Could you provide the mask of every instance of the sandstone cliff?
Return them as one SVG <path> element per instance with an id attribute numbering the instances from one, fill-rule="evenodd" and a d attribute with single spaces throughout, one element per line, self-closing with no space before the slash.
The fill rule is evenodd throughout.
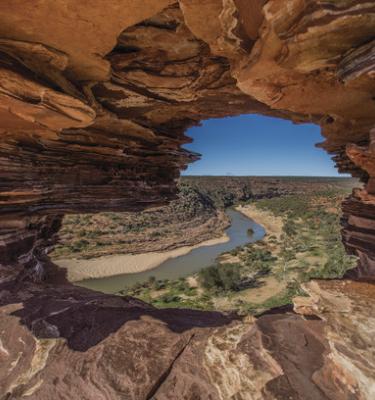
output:
<path id="1" fill-rule="evenodd" d="M 180 147 L 189 140 L 183 135 L 186 128 L 205 118 L 248 113 L 258 113 L 292 119 L 296 122 L 314 122 L 320 124 L 326 140 L 321 146 L 333 154 L 340 170 L 362 178 L 367 184 L 366 189 L 353 195 L 352 202 L 366 203 L 371 210 L 374 202 L 373 129 L 375 114 L 373 68 L 374 2 L 285 0 L 271 1 L 212 0 L 204 3 L 192 0 L 170 1 L 149 1 L 140 7 L 135 1 L 113 1 L 104 11 L 101 2 L 95 1 L 89 11 L 78 1 L 67 0 L 53 3 L 17 1 L 3 1 L 1 5 L 0 51 L 1 55 L 0 92 L 1 138 L 0 145 L 1 185 L 0 190 L 1 212 L 2 259 L 9 258 L 16 241 L 23 239 L 24 254 L 31 254 L 40 231 L 36 226 L 51 227 L 51 221 L 68 212 L 95 212 L 101 210 L 139 210 L 151 205 L 163 204 L 175 196 L 175 182 L 180 170 L 197 157 Z M 374 252 L 369 244 L 356 250 L 373 266 Z M 349 223 L 347 242 L 358 241 L 359 230 L 366 229 Z M 371 217 L 360 216 L 370 230 L 374 227 Z"/>
<path id="2" fill-rule="evenodd" d="M 347 249 L 361 259 L 355 277 L 373 279 L 375 272 L 375 2 L 368 0 L 143 0 L 80 1 L 74 0 L 2 0 L 0 7 L 0 249 L 3 313 L 0 348 L 2 375 L 1 398 L 97 398 L 101 398 L 272 399 L 370 399 L 374 398 L 373 285 L 359 282 L 315 283 L 309 289 L 315 302 L 302 309 L 323 319 L 309 319 L 293 314 L 266 315 L 249 327 L 221 316 L 162 313 L 126 299 L 115 299 L 61 285 L 47 286 L 35 283 L 49 275 L 45 253 L 52 244 L 64 213 L 131 210 L 164 204 L 175 197 L 178 172 L 198 156 L 180 148 L 187 141 L 184 130 L 206 118 L 249 113 L 257 113 L 319 124 L 325 137 L 322 147 L 332 154 L 340 170 L 361 178 L 365 185 L 344 202 L 343 239 Z M 152 334 L 158 328 L 162 342 L 154 342 Z M 223 324 L 217 331 L 202 327 Z M 293 338 L 293 348 L 284 340 Z"/>

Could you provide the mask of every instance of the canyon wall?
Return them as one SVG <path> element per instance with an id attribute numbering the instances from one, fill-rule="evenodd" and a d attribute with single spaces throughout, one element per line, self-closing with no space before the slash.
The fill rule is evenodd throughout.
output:
<path id="1" fill-rule="evenodd" d="M 205 370 L 194 354 L 203 355 L 200 344 L 178 368 L 178 379 L 172 376 L 176 362 L 199 335 L 210 315 L 200 315 L 185 329 L 183 316 L 170 325 L 159 325 L 168 356 L 160 374 L 144 367 L 156 362 L 148 352 L 152 337 L 147 335 L 141 364 L 126 364 L 126 357 L 117 359 L 127 370 L 121 378 L 99 354 L 106 350 L 119 357 L 133 342 L 124 332 L 127 342 L 115 342 L 120 334 L 144 319 L 163 321 L 164 316 L 138 303 L 131 325 L 126 318 L 132 300 L 113 299 L 80 291 L 66 284 L 36 283 L 56 275 L 45 254 L 52 247 L 64 213 L 138 210 L 166 203 L 175 197 L 178 172 L 199 156 L 180 147 L 189 141 L 183 132 L 203 119 L 253 113 L 290 119 L 296 123 L 312 122 L 321 125 L 325 141 L 320 145 L 333 156 L 339 170 L 360 178 L 365 183 L 343 205 L 343 241 L 349 252 L 359 256 L 359 267 L 352 277 L 373 279 L 375 267 L 375 1 L 366 0 L 143 0 L 79 1 L 75 0 L 3 0 L 0 5 L 0 264 L 3 313 L 2 331 L 7 333 L 0 343 L 1 366 L 5 366 L 1 398 L 51 398 L 51 394 L 73 398 L 94 398 L 99 391 L 103 398 L 154 398 L 221 399 L 373 399 L 373 352 L 373 286 L 368 283 L 331 283 L 319 291 L 315 286 L 316 300 L 306 313 L 318 315 L 320 321 L 290 314 L 264 318 L 232 335 L 223 316 L 214 316 L 226 327 L 212 335 L 204 332 Z M 285 326 L 294 326 L 303 359 L 296 359 L 285 343 Z M 146 378 L 144 392 L 124 391 L 123 380 L 133 381 L 143 367 Z M 91 305 L 100 317 L 96 329 L 103 333 L 91 342 L 85 335 L 95 335 L 84 312 Z M 68 359 L 77 374 L 58 378 Z M 134 332 L 154 330 L 154 322 L 141 322 Z M 265 347 L 259 346 L 260 330 L 273 339 Z M 181 376 L 194 376 L 189 391 Z M 86 380 L 98 390 L 84 393 Z M 186 336 L 168 334 L 182 329 L 193 334 Z M 259 378 L 243 359 L 263 372 Z M 158 392 L 160 384 L 171 378 L 163 392 Z M 238 360 L 231 360 L 230 351 L 238 352 Z M 347 316 L 356 315 L 356 327 Z M 235 373 L 223 376 L 224 368 Z M 54 380 L 46 385 L 46 375 Z M 204 379 L 196 380 L 200 370 Z"/>

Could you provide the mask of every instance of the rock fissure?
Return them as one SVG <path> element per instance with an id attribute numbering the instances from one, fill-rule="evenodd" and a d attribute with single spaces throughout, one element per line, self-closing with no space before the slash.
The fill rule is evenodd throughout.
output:
<path id="1" fill-rule="evenodd" d="M 170 375 L 173 368 L 173 367 L 193 339 L 194 338 L 194 334 L 192 334 L 188 339 L 186 343 L 177 354 L 168 367 L 163 373 L 155 384 L 147 395 L 145 400 L 151 400 L 157 396 L 158 391 L 159 391 L 164 383 L 168 378 Z"/>

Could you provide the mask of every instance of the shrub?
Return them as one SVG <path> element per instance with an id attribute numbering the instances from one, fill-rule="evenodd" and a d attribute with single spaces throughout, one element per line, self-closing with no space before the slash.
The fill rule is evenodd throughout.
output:
<path id="1" fill-rule="evenodd" d="M 160 290 L 165 288 L 166 287 L 166 283 L 165 282 L 161 280 L 157 280 L 153 285 L 154 289 L 156 290 Z"/>
<path id="2" fill-rule="evenodd" d="M 156 282 L 156 278 L 154 276 L 150 276 L 148 280 L 148 284 L 151 286 L 154 286 Z"/>
<path id="3" fill-rule="evenodd" d="M 241 282 L 240 269 L 241 268 L 239 264 L 216 264 L 209 267 L 202 269 L 199 273 L 199 279 L 203 287 L 207 289 L 222 290 L 226 291 L 233 290 L 238 290 Z"/>
<path id="4" fill-rule="evenodd" d="M 180 301 L 181 299 L 181 297 L 173 294 L 167 293 L 163 295 L 158 299 L 158 300 L 165 303 L 175 303 Z"/>

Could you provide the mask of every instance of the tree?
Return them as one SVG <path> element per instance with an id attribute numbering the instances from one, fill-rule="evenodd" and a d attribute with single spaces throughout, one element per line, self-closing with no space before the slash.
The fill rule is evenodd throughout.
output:
<path id="1" fill-rule="evenodd" d="M 216 264 L 206 268 L 202 269 L 199 273 L 199 278 L 202 285 L 205 289 L 223 290 L 227 291 L 232 290 L 238 290 L 241 282 L 240 265 L 236 264 L 229 263 L 227 264 Z"/>

